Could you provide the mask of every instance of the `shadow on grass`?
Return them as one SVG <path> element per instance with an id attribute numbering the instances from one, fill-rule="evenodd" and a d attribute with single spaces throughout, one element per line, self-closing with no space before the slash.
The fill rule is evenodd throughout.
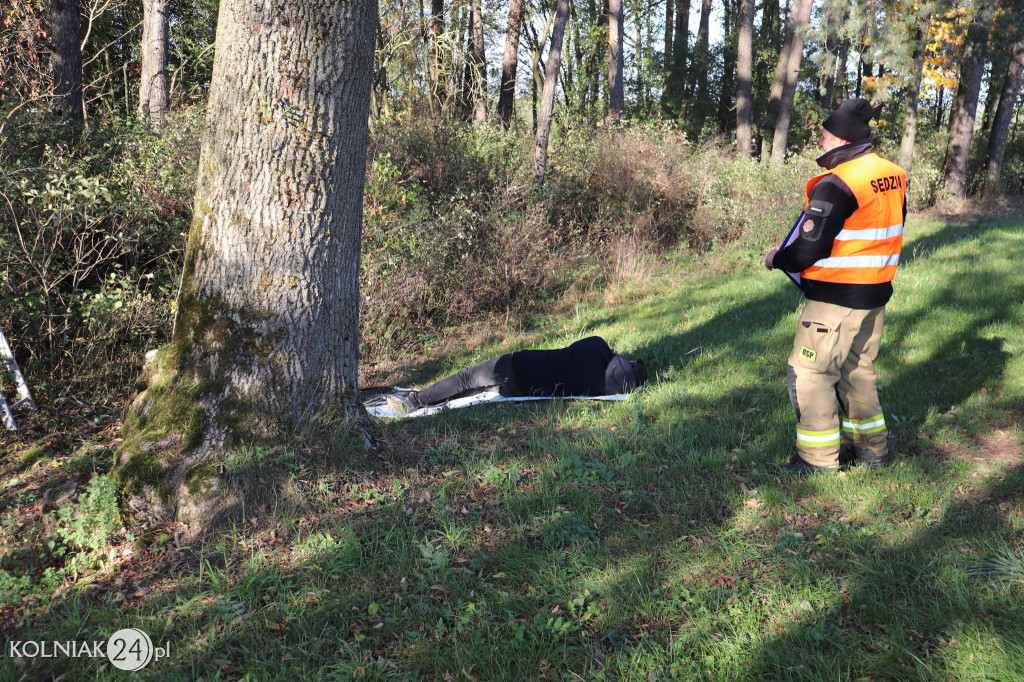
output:
<path id="1" fill-rule="evenodd" d="M 914 534 L 908 542 L 881 543 L 870 538 L 854 541 L 842 551 L 848 559 L 838 564 L 810 566 L 818 580 L 838 580 L 842 586 L 840 598 L 808 606 L 809 615 L 786 625 L 784 632 L 754 647 L 744 676 L 750 679 L 823 679 L 860 677 L 874 679 L 928 680 L 962 678 L 965 674 L 976 679 L 1020 679 L 1024 673 L 1024 614 L 1018 586 L 1020 575 L 987 575 L 980 557 L 964 556 L 964 548 L 983 546 L 986 541 L 1012 546 L 1019 533 L 1007 521 L 1003 510 L 1024 499 L 1024 466 L 1010 469 L 975 494 L 950 505 L 936 522 Z"/>
<path id="2" fill-rule="evenodd" d="M 789 285 L 775 285 L 681 333 L 660 333 L 669 310 L 706 305 L 714 292 L 691 287 L 628 319 L 650 339 L 635 349 L 665 381 L 626 403 L 595 408 L 565 403 L 480 407 L 382 426 L 389 443 L 410 443 L 387 460 L 363 459 L 344 464 L 346 475 L 372 478 L 377 491 L 395 477 L 406 486 L 399 498 L 342 509 L 332 505 L 354 478 L 298 491 L 306 506 L 285 544 L 241 525 L 225 543 L 149 557 L 84 588 L 53 595 L 24 623 L 16 613 L 4 619 L 5 636 L 104 641 L 116 627 L 141 627 L 157 642 L 172 642 L 173 657 L 151 665 L 142 676 L 157 679 L 234 678 L 301 679 L 457 679 L 648 678 L 648 671 L 692 678 L 817 679 L 869 674 L 891 679 L 944 677 L 971 669 L 970 663 L 943 658 L 943 643 L 988 632 L 1007 650 L 1024 651 L 1024 617 L 1012 594 L 966 584 L 964 548 L 982 537 L 1013 547 L 1012 530 L 998 505 L 1019 503 L 1024 476 L 1019 466 L 978 494 L 952 503 L 905 543 L 842 530 L 820 564 L 796 557 L 805 545 L 780 534 L 762 545 L 736 522 L 752 488 L 781 503 L 820 494 L 817 481 L 779 481 L 769 467 L 792 449 L 792 422 L 783 378 L 792 331 L 777 324 L 796 310 L 799 298 Z M 881 363 L 896 402 L 885 409 L 914 417 L 893 427 L 912 438 L 929 405 L 959 405 L 1001 376 L 1009 355 L 983 329 L 1012 315 L 1016 288 L 997 298 L 999 277 L 980 266 L 965 286 L 944 286 L 929 297 L 935 309 L 953 305 L 969 310 L 971 324 L 942 338 L 936 354 L 892 367 L 884 354 L 918 331 L 910 315 L 890 314 Z M 775 575 L 783 590 L 836 579 L 841 597 L 814 605 L 773 635 L 734 641 L 728 613 L 740 580 L 750 589 Z M 1 674 L 13 678 L 64 674 L 116 678 L 93 662 L 43 660 L 24 671 L 5 658 Z M 875 475 L 869 484 L 928 484 L 934 462 L 922 456 Z M 672 373 L 690 371 L 709 380 L 728 370 L 748 372 L 752 380 L 682 393 L 667 386 Z M 914 243 L 923 255 L 977 234 L 952 225 Z M 279 462 L 283 483 L 302 478 L 301 462 Z M 737 568 L 714 563 L 728 546 L 737 546 Z M 737 652 L 730 663 L 708 662 L 729 643 Z M 598 412 L 592 426 L 574 426 L 576 414 Z M 259 479 L 265 471 L 256 462 L 238 475 Z M 994 669 L 1012 676 L 1008 655 Z M 622 323 L 626 311 L 593 324 Z"/>

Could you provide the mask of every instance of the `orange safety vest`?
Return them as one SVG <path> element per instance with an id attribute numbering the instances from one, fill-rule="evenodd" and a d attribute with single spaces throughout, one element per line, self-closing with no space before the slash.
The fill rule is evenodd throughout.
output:
<path id="1" fill-rule="evenodd" d="M 803 279 L 849 284 L 878 284 L 892 281 L 898 266 L 903 234 L 903 209 L 907 180 L 906 173 L 900 167 L 871 152 L 813 177 L 806 185 L 805 210 L 809 204 L 811 189 L 826 175 L 836 175 L 850 188 L 858 203 L 858 208 L 845 222 L 841 231 L 836 237 L 829 256 L 816 262 L 801 273 Z"/>

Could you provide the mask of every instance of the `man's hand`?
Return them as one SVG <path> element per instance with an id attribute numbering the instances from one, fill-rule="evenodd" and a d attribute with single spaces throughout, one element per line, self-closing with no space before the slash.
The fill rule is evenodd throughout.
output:
<path id="1" fill-rule="evenodd" d="M 780 249 L 774 248 L 767 254 L 764 262 L 766 269 L 770 270 L 774 269 L 773 258 Z"/>

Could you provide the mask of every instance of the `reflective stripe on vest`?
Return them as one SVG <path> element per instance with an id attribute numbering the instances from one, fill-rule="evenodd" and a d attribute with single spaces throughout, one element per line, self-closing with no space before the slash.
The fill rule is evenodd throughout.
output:
<path id="1" fill-rule="evenodd" d="M 829 256 L 816 262 L 800 274 L 804 279 L 851 284 L 875 284 L 889 282 L 894 278 L 899 261 L 903 232 L 902 211 L 906 188 L 906 172 L 872 152 L 863 156 L 844 163 L 811 179 L 806 186 L 805 209 L 812 189 L 822 178 L 834 174 L 849 187 L 857 201 L 858 207 L 846 221 L 834 242 Z"/>

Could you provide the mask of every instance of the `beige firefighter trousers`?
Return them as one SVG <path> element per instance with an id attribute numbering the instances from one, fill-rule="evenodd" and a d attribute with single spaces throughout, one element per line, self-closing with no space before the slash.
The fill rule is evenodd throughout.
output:
<path id="1" fill-rule="evenodd" d="M 796 330 L 793 350 L 788 361 L 788 391 L 797 419 L 797 454 L 811 465 L 831 468 L 838 467 L 841 442 L 851 446 L 862 457 L 885 457 L 887 432 L 881 407 L 877 394 L 874 362 L 879 351 L 884 321 L 884 306 L 868 310 L 853 309 L 817 301 L 807 301 Z M 837 408 L 837 398 L 844 413 L 841 425 Z"/>

